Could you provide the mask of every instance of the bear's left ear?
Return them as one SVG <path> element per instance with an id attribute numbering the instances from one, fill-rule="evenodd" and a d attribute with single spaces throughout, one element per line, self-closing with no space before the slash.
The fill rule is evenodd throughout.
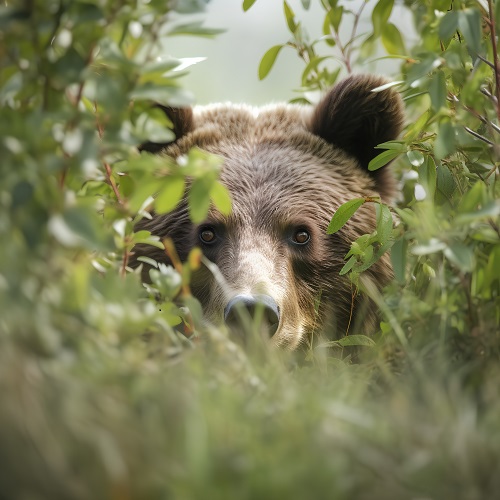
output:
<path id="1" fill-rule="evenodd" d="M 352 75 L 334 86 L 315 108 L 311 117 L 310 128 L 311 132 L 321 137 L 328 142 L 344 150 L 357 159 L 363 169 L 367 169 L 369 162 L 382 151 L 374 148 L 381 143 L 396 139 L 401 131 L 404 118 L 402 99 L 397 91 L 392 87 L 380 91 L 372 92 L 376 88 L 388 83 L 386 79 L 371 75 Z M 379 191 L 385 192 L 382 173 L 378 170 L 370 173 L 375 179 Z"/>
<path id="2" fill-rule="evenodd" d="M 173 127 L 172 130 L 175 136 L 174 141 L 165 143 L 145 142 L 138 147 L 139 151 L 147 151 L 153 153 L 161 152 L 164 148 L 176 141 L 194 129 L 193 111 L 190 107 L 182 108 L 177 108 L 169 107 L 159 104 L 155 104 L 155 106 L 164 112 L 172 123 Z"/>

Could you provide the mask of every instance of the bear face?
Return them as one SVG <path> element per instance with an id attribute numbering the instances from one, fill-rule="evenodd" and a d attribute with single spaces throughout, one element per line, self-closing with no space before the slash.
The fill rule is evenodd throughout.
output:
<path id="1" fill-rule="evenodd" d="M 261 315 L 263 330 L 273 344 L 293 349 L 309 341 L 314 333 L 320 332 L 330 338 L 337 338 L 349 332 L 369 334 L 374 328 L 376 315 L 374 304 L 366 297 L 357 294 L 348 277 L 338 275 L 352 241 L 375 228 L 375 210 L 373 204 L 364 204 L 342 229 L 334 235 L 326 235 L 326 229 L 336 209 L 351 198 L 379 195 L 383 201 L 390 201 L 395 191 L 393 179 L 386 168 L 370 173 L 367 168 L 369 161 L 379 153 L 374 146 L 399 136 L 403 120 L 403 107 L 399 95 L 391 88 L 376 92 L 371 91 L 387 82 L 382 78 L 371 76 L 351 76 L 331 89 L 317 106 L 280 105 L 256 109 L 243 106 L 221 105 L 179 110 L 165 109 L 173 123 L 177 139 L 169 145 L 145 144 L 143 149 L 175 157 L 186 154 L 193 145 L 220 156 L 224 161 L 220 179 L 230 192 L 233 204 L 231 214 L 225 217 L 212 206 L 204 223 L 194 224 L 189 220 L 186 199 L 171 213 L 140 222 L 138 229 L 146 229 L 159 236 L 172 238 L 182 260 L 194 246 L 199 246 L 210 261 L 216 264 L 220 272 L 215 274 L 205 267 L 193 275 L 191 289 L 203 306 L 206 319 L 213 324 L 225 323 L 234 331 L 239 330 L 241 312 Z M 390 280 L 392 272 L 386 255 L 363 274 L 378 290 Z M 160 262 L 166 260 L 165 253 L 153 247 L 137 246 L 134 256 L 146 255 Z M 145 268 L 142 276 L 147 280 L 149 270 Z"/>

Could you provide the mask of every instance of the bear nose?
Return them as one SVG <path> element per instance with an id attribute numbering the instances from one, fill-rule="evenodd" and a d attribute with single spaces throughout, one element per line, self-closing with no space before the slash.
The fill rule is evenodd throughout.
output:
<path id="1" fill-rule="evenodd" d="M 279 308 L 275 300 L 269 295 L 260 294 L 258 295 L 237 295 L 230 300 L 226 306 L 224 312 L 224 319 L 227 326 L 232 330 L 248 330 L 251 326 L 253 320 L 257 319 L 261 326 L 265 327 L 270 336 L 274 335 L 278 328 L 280 319 L 280 313 Z"/>

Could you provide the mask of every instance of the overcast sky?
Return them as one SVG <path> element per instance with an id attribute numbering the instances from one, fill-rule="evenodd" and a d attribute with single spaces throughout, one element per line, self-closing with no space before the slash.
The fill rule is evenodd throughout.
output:
<path id="1" fill-rule="evenodd" d="M 229 101 L 256 104 L 288 100 L 299 95 L 292 90 L 300 86 L 300 78 L 304 65 L 293 50 L 286 48 L 282 50 L 274 67 L 266 79 L 260 82 L 257 75 L 259 62 L 267 49 L 274 45 L 286 42 L 291 36 L 288 31 L 283 13 L 283 0 L 258 0 L 247 13 L 242 11 L 242 0 L 211 0 L 207 7 L 204 26 L 227 29 L 225 33 L 217 36 L 214 40 L 188 37 L 175 37 L 170 39 L 168 49 L 173 57 L 207 57 L 206 61 L 202 62 L 191 68 L 190 74 L 183 80 L 184 86 L 194 94 L 198 103 Z M 310 9 L 306 11 L 302 8 L 300 0 L 289 0 L 298 20 L 302 21 L 312 39 L 320 36 L 325 12 L 320 5 L 320 0 L 312 0 Z M 392 74 L 397 66 L 377 63 L 356 70 Z M 391 19 L 397 19 L 397 25 L 410 25 L 409 17 L 404 15 L 404 9 L 396 6 Z M 371 0 L 365 9 L 363 17 L 366 21 L 360 23 L 359 33 L 366 32 L 371 9 L 376 2 Z M 356 10 L 363 0 L 343 1 L 346 7 Z M 321 44 L 321 52 L 326 53 L 327 49 L 325 44 Z M 344 28 L 348 33 L 352 27 L 345 23 Z"/>

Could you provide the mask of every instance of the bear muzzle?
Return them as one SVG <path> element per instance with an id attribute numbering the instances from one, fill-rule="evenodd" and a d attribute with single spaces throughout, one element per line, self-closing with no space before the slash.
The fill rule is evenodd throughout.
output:
<path id="1" fill-rule="evenodd" d="M 264 337 L 270 338 L 275 334 L 279 327 L 280 321 L 280 309 L 277 303 L 271 296 L 264 294 L 249 295 L 245 294 L 238 294 L 229 300 L 224 310 L 224 320 L 226 325 L 232 333 L 247 336 L 254 333 L 256 331 Z"/>

